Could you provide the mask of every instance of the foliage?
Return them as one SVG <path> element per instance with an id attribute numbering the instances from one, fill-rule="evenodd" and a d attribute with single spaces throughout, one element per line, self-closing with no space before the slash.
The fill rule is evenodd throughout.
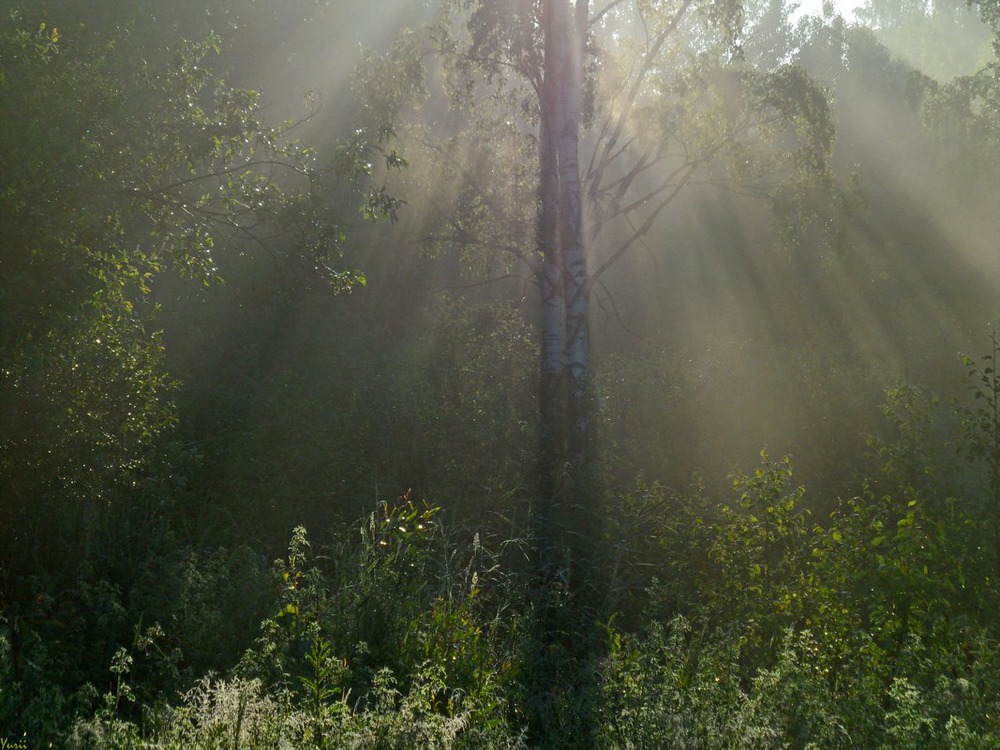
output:
<path id="1" fill-rule="evenodd" d="M 360 696 L 368 693 L 381 671 L 388 669 L 402 681 L 426 664 L 441 664 L 455 703 L 441 702 L 442 710 L 456 710 L 464 699 L 475 701 L 489 697 L 490 661 L 495 657 L 493 639 L 499 620 L 482 620 L 492 603 L 480 601 L 480 585 L 497 571 L 476 537 L 466 554 L 446 543 L 445 532 L 436 518 L 439 509 L 407 503 L 383 507 L 354 528 L 361 540 L 356 544 L 341 539 L 329 551 L 332 577 L 310 565 L 311 555 L 302 529 L 296 530 L 287 561 L 276 565 L 282 582 L 281 611 L 265 623 L 260 648 L 246 654 L 245 669 L 264 671 L 281 681 L 316 668 L 316 658 L 308 653 L 326 643 L 345 658 L 349 670 L 343 674 L 346 690 Z"/>
<path id="2" fill-rule="evenodd" d="M 210 0 L 195 12 L 142 0 L 119 0 L 92 11 L 85 28 L 29 10 L 0 20 L 0 519 L 0 732 L 38 746 L 89 748 L 600 747 L 992 748 L 1000 745 L 996 340 L 985 358 L 965 357 L 969 390 L 957 403 L 932 393 L 951 374 L 940 351 L 969 347 L 984 311 L 995 315 L 991 249 L 965 220 L 995 202 L 995 70 L 937 83 L 892 57 L 870 32 L 827 17 L 792 28 L 779 3 L 690 3 L 608 2 L 597 5 L 585 53 L 590 207 L 601 279 L 592 287 L 605 313 L 596 378 L 604 486 L 589 601 L 572 590 L 573 558 L 563 557 L 548 587 L 533 578 L 529 523 L 538 401 L 530 371 L 539 347 L 531 328 L 535 196 L 539 3 L 456 2 L 430 37 L 405 33 L 386 56 L 365 55 L 351 96 L 366 99 L 328 165 L 261 118 L 267 95 L 225 85 L 221 70 L 253 79 L 250 61 L 278 30 L 305 20 L 314 39 L 345 3 Z M 809 253 L 775 254 L 778 238 L 743 193 L 767 197 Z M 868 201 L 825 205 L 823 193 L 855 159 Z M 882 150 L 891 150 L 937 191 L 932 201 L 898 190 Z M 404 216 L 390 184 L 406 184 L 412 234 L 368 227 L 370 218 Z M 755 469 L 724 477 L 765 439 L 774 448 Z M 653 265 L 615 264 L 617 250 L 648 246 Z M 883 410 L 864 411 L 890 372 L 900 371 Z M 272 46 L 297 67 L 307 53 L 283 36 Z M 395 129 L 422 154 L 415 170 L 395 147 Z M 61 20 L 87 13 L 68 2 L 44 0 Z M 220 22 L 241 45 L 226 49 L 207 29 Z M 656 216 L 670 219 L 670 235 L 643 234 Z M 850 108 L 863 104 L 886 121 L 877 129 Z M 436 112 L 439 82 L 460 111 Z M 829 469 L 819 482 L 809 468 L 820 448 Z M 981 168 L 960 191 L 949 190 L 970 163 Z M 658 213 L 677 194 L 691 210 Z M 368 282 L 361 295 L 329 294 Z"/>
<path id="3" fill-rule="evenodd" d="M 161 637 L 155 629 L 109 656 L 113 676 L 98 706 L 76 723 L 68 740 L 73 747 L 129 747 L 145 741 L 167 747 L 266 746 L 343 747 L 473 747 L 577 747 L 582 736 L 596 747 L 779 748 L 993 747 L 1000 735 L 997 717 L 999 633 L 989 614 L 998 594 L 983 547 L 993 533 L 975 504 L 903 487 L 899 496 L 875 494 L 864 487 L 819 524 L 803 511 L 807 492 L 793 485 L 790 459 L 773 462 L 764 451 L 762 467 L 733 479 L 734 502 L 717 508 L 697 489 L 676 500 L 660 488 L 637 486 L 624 512 L 639 509 L 654 533 L 648 538 L 620 522 L 607 533 L 623 572 L 653 566 L 643 616 L 612 617 L 600 627 L 576 621 L 582 610 L 567 605 L 564 591 L 526 601 L 523 589 L 476 534 L 458 536 L 443 525 L 440 509 L 408 500 L 381 507 L 319 549 L 297 528 L 284 557 L 273 564 L 274 597 L 256 643 L 229 675 L 203 677 L 176 702 L 156 699 L 137 682 L 139 658 Z M 863 481 L 888 488 L 901 469 L 895 458 L 916 435 L 903 431 L 899 452 L 886 445 L 885 477 Z M 131 709 L 131 699 L 148 694 L 140 713 Z M 588 631 L 599 647 L 575 641 Z M 538 638 L 539 627 L 566 636 Z M 643 606 L 634 598 L 618 598 L 625 607 Z"/>
<path id="4" fill-rule="evenodd" d="M 366 205 L 370 213 L 390 213 L 397 204 L 373 179 L 362 131 L 332 166 L 318 166 L 316 153 L 291 139 L 291 121 L 275 128 L 262 122 L 257 92 L 227 86 L 211 65 L 221 46 L 217 36 L 144 48 L 128 30 L 59 29 L 14 10 L 0 20 L 0 129 L 0 314 L 5 322 L 0 335 L 0 514 L 3 529 L 0 590 L 11 689 L 4 693 L 0 723 L 21 723 L 42 739 L 51 736 L 93 697 L 79 685 L 99 681 L 97 668 L 145 617 L 167 629 L 165 648 L 136 665 L 149 692 L 172 689 L 228 657 L 213 624 L 228 595 L 220 588 L 224 574 L 232 574 L 253 588 L 253 560 L 220 550 L 190 557 L 171 523 L 192 498 L 187 486 L 198 452 L 172 441 L 177 416 L 170 399 L 177 389 L 166 368 L 154 294 L 171 273 L 205 285 L 217 283 L 220 254 L 282 245 L 286 258 L 304 257 L 323 269 L 337 291 L 364 279 L 336 267 L 343 235 L 336 217 L 315 198 L 336 183 L 349 206 Z M 376 147 L 394 169 L 405 162 L 384 141 Z M 229 630 L 234 642 L 245 645 L 245 632 Z M 256 617 L 250 596 L 243 616 Z"/>
<path id="5" fill-rule="evenodd" d="M 873 0 L 860 9 L 859 14 L 862 20 L 873 26 L 879 36 L 894 53 L 906 59 L 923 72 L 940 81 L 947 81 L 959 76 L 969 74 L 984 63 L 989 46 L 988 3 L 967 2 L 963 0 L 947 0 L 891 3 Z M 981 5 L 981 11 L 977 12 L 976 5 Z"/>
<path id="6" fill-rule="evenodd" d="M 663 526 L 664 540 L 707 538 L 711 567 L 699 566 L 699 543 L 659 564 L 661 575 L 695 577 L 700 602 L 684 616 L 670 616 L 693 597 L 674 598 L 684 582 L 653 581 L 646 610 L 659 616 L 640 633 L 610 630 L 610 653 L 605 668 L 601 741 L 608 747 L 918 747 L 985 747 L 996 742 L 997 629 L 992 613 L 997 592 L 991 561 L 992 518 L 972 496 L 946 497 L 940 483 L 929 480 L 919 449 L 940 433 L 922 399 L 911 390 L 895 388 L 894 408 L 886 413 L 899 429 L 897 443 L 882 441 L 878 455 L 885 463 L 861 484 L 895 488 L 896 496 L 874 494 L 870 488 L 847 500 L 823 522 L 812 524 L 800 507 L 807 499 L 804 488 L 792 489 L 790 460 L 775 464 L 764 455 L 764 466 L 735 480 L 736 502 L 707 517 L 674 505 L 673 524 Z M 964 485 L 977 494 L 985 492 L 985 483 Z M 924 478 L 918 492 L 906 479 Z M 647 547 L 640 559 L 656 560 Z"/>
<path id="7" fill-rule="evenodd" d="M 302 256 L 340 290 L 364 281 L 363 274 L 335 267 L 344 236 L 340 221 L 323 201 L 359 202 L 366 217 L 393 216 L 401 203 L 373 180 L 372 153 L 377 152 L 390 170 L 406 163 L 388 144 L 392 131 L 381 124 L 358 130 L 329 166 L 318 166 L 316 152 L 293 141 L 292 121 L 273 128 L 260 120 L 258 92 L 229 87 L 211 68 L 221 42 L 215 35 L 140 55 L 125 32 L 105 36 L 57 30 L 43 23 L 31 31 L 15 15 L 3 20 L 2 143 L 3 186 L 0 195 L 3 232 L 2 315 L 17 324 L 3 327 L 2 352 L 4 494 L 21 500 L 68 492 L 93 500 L 112 483 L 134 484 L 142 474 L 150 450 L 174 423 L 175 416 L 166 399 L 173 385 L 164 371 L 162 340 L 156 330 L 150 292 L 167 269 L 210 283 L 218 277 L 218 255 L 236 244 L 243 252 L 283 244 L 286 256 Z M 30 520 L 14 515 L 8 525 L 26 527 Z"/>
<path id="8" fill-rule="evenodd" d="M 4 19 L 2 56 L 5 74 L 0 95 L 5 112 L 2 154 L 3 318 L 17 322 L 3 333 L 3 480 L 8 526 L 28 535 L 32 522 L 26 504 L 73 493 L 84 507 L 70 512 L 85 519 L 94 512 L 88 505 L 108 496 L 111 486 L 135 487 L 145 473 L 151 450 L 172 425 L 175 416 L 164 398 L 171 388 L 148 294 L 155 278 L 168 266 L 209 281 L 215 274 L 214 254 L 221 225 L 236 233 L 246 232 L 257 214 L 288 202 L 270 173 L 281 164 L 294 171 L 306 156 L 254 119 L 255 93 L 229 89 L 203 63 L 217 46 L 217 39 L 176 46 L 169 66 L 133 65 L 127 39 L 72 37 L 42 23 L 34 33 L 18 26 L 15 19 Z M 17 555 L 32 555 L 31 547 L 17 541 Z M 59 504 L 51 510 L 59 516 L 67 510 Z"/>
<path id="9" fill-rule="evenodd" d="M 1000 363 L 1000 344 L 996 333 L 991 337 L 992 349 L 977 362 L 967 354 L 962 357 L 967 370 L 968 388 L 973 397 L 972 405 L 959 407 L 965 441 L 959 445 L 970 463 L 981 462 L 986 464 L 988 475 L 988 486 L 994 505 L 1000 506 L 1000 373 L 997 368 Z"/>
<path id="10" fill-rule="evenodd" d="M 607 747 L 835 747 L 986 747 L 998 737 L 995 694 L 997 682 L 997 631 L 990 617 L 983 618 L 980 603 L 996 597 L 995 584 L 981 554 L 986 536 L 984 525 L 958 511 L 953 502 L 943 508 L 912 499 L 905 506 L 889 498 L 854 498 L 823 527 L 808 528 L 787 493 L 787 473 L 767 464 L 750 479 L 742 479 L 739 512 L 724 509 L 721 524 L 713 529 L 712 557 L 722 568 L 699 581 L 704 603 L 691 620 L 677 618 L 666 628 L 655 622 L 641 635 L 612 632 L 604 696 L 606 708 L 602 738 Z M 761 524 L 750 520 L 758 500 L 765 500 Z"/>
<path id="11" fill-rule="evenodd" d="M 713 606 L 744 621 L 749 629 L 762 624 L 770 616 L 780 614 L 794 604 L 796 579 L 803 566 L 808 536 L 808 512 L 800 508 L 805 489 L 790 487 L 791 461 L 787 456 L 779 463 L 772 463 L 765 450 L 762 454 L 763 465 L 750 476 L 738 476 L 733 483 L 737 498 L 736 508 L 724 506 L 709 555 L 718 566 L 719 582 L 716 587 L 718 600 Z M 771 633 L 763 637 L 772 637 L 777 634 Z"/>
<path id="12" fill-rule="evenodd" d="M 76 724 L 73 747 L 131 747 L 142 735 L 165 747 L 215 747 L 218 742 L 252 748 L 294 745 L 319 748 L 376 747 L 520 747 L 518 733 L 507 730 L 505 689 L 513 675 L 501 634 L 517 622 L 502 625 L 496 606 L 513 606 L 502 575 L 476 536 L 467 552 L 448 542 L 436 516 L 439 509 L 407 502 L 383 508 L 356 526 L 358 542 L 338 541 L 324 554 L 315 554 L 303 528 L 294 530 L 286 559 L 276 561 L 273 575 L 278 586 L 273 615 L 263 622 L 257 645 L 248 651 L 230 679 L 201 678 L 176 707 L 150 706 L 141 724 L 122 719 L 121 702 L 134 694 L 128 682 L 132 658 L 122 649 L 113 658 L 114 685 L 93 717 Z M 484 596 L 481 586 L 494 589 Z"/>

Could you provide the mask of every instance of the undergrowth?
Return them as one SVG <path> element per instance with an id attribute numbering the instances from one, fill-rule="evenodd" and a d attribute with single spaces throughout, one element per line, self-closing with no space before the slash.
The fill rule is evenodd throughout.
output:
<path id="1" fill-rule="evenodd" d="M 919 448 L 928 412 L 919 392 L 896 388 L 890 395 L 888 432 L 870 443 L 872 466 L 856 490 L 821 518 L 807 510 L 823 506 L 793 481 L 793 461 L 762 454 L 761 466 L 732 478 L 732 497 L 713 501 L 698 487 L 684 494 L 641 483 L 608 507 L 601 562 L 610 573 L 604 612 L 579 609 L 565 590 L 537 591 L 516 561 L 528 557 L 524 543 L 444 524 L 440 508 L 400 498 L 320 543 L 296 527 L 285 552 L 265 576 L 252 554 L 217 550 L 177 556 L 173 588 L 181 611 L 161 620 L 136 618 L 130 643 L 108 652 L 106 678 L 69 691 L 43 671 L 70 669 L 58 654 L 55 622 L 2 615 L 0 634 L 0 716 L 9 740 L 78 750 L 340 748 L 817 748 L 882 750 L 931 747 L 973 750 L 1000 747 L 1000 636 L 996 533 L 996 350 L 985 364 L 968 361 L 975 399 L 958 410 L 961 475 Z M 194 673 L 184 651 L 206 661 L 213 641 L 232 643 L 226 626 L 239 621 L 241 604 L 220 594 L 228 586 L 265 602 L 255 641 L 222 670 Z M 109 624 L 128 621 L 129 604 L 113 587 L 89 586 L 78 598 Z"/>

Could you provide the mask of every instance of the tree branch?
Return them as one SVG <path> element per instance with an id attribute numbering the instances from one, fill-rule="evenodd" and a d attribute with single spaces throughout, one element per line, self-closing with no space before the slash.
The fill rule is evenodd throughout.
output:
<path id="1" fill-rule="evenodd" d="M 661 211 L 676 198 L 681 191 L 689 182 L 700 162 L 688 164 L 686 173 L 674 187 L 673 191 L 665 198 L 657 206 L 647 217 L 640 227 L 633 232 L 628 239 L 624 242 L 591 274 L 591 278 L 597 279 L 623 255 L 627 252 L 630 247 L 647 233 Z"/>
<path id="2" fill-rule="evenodd" d="M 511 279 L 530 283 L 537 286 L 539 281 L 536 278 L 523 276 L 519 274 L 505 274 L 500 276 L 490 278 L 462 285 L 450 285 L 443 288 L 449 291 L 458 291 L 479 288 L 488 284 L 492 284 Z"/>

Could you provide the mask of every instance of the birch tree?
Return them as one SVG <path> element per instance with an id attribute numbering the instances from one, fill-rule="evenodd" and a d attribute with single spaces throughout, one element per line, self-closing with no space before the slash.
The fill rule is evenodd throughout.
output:
<path id="1" fill-rule="evenodd" d="M 582 188 L 579 164 L 579 141 L 588 1 L 578 0 L 571 16 L 570 3 L 563 0 L 544 0 L 541 11 L 544 42 L 544 69 L 539 116 L 539 211 L 538 254 L 541 260 L 538 280 L 542 304 L 541 337 L 539 515 L 543 559 L 551 554 L 560 534 L 574 530 L 569 522 L 574 492 L 589 489 L 578 482 L 578 473 L 591 462 L 588 452 L 590 434 L 589 393 L 589 285 L 583 223 Z M 590 510 L 588 502 L 580 509 L 585 513 Z M 563 576 L 571 574 L 564 565 Z"/>
<path id="2" fill-rule="evenodd" d="M 580 591 L 590 578 L 589 555 L 597 548 L 598 475 L 590 390 L 589 305 L 594 300 L 613 311 L 615 301 L 604 275 L 623 258 L 640 247 L 668 207 L 698 185 L 714 185 L 769 201 L 790 227 L 808 224 L 805 195 L 829 183 L 825 163 L 834 139 L 825 94 L 799 68 L 785 63 L 789 50 L 754 59 L 745 49 L 770 6 L 729 0 L 501 0 L 446 0 L 431 35 L 449 106 L 461 116 L 437 121 L 429 106 L 401 131 L 422 144 L 436 170 L 421 238 L 430 245 L 488 257 L 493 280 L 522 276 L 537 288 L 540 353 L 539 392 L 539 460 L 533 514 L 544 576 Z"/>

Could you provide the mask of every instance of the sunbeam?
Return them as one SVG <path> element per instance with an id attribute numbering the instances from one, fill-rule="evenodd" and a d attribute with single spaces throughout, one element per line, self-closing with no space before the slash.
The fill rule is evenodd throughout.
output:
<path id="1" fill-rule="evenodd" d="M 160 0 L 0 0 L 0 748 L 400 747 L 578 749 L 1000 747 L 1000 62 L 998 0 L 204 0 L 198 4 Z"/>

